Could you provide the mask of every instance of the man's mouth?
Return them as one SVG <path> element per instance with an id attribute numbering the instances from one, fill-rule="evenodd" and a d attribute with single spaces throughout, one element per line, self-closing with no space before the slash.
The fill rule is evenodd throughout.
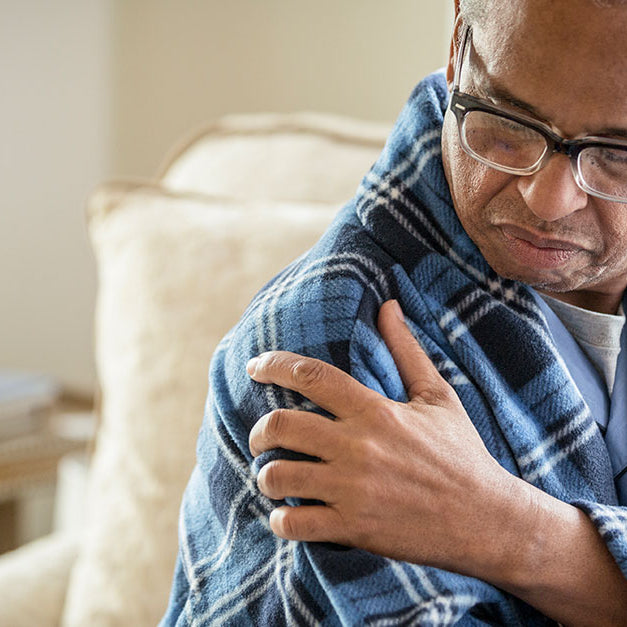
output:
<path id="1" fill-rule="evenodd" d="M 515 225 L 505 224 L 499 226 L 506 245 L 511 254 L 520 262 L 532 268 L 541 269 L 548 269 L 558 267 L 576 255 L 586 250 L 585 246 L 571 241 L 548 237 Z"/>

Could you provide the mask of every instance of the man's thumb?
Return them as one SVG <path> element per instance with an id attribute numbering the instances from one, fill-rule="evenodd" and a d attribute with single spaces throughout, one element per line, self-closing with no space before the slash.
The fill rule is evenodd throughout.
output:
<path id="1" fill-rule="evenodd" d="M 378 328 L 395 362 L 410 400 L 421 398 L 425 400 L 437 397 L 439 389 L 445 383 L 428 357 L 405 323 L 404 315 L 399 304 L 395 299 L 384 302 L 379 312 L 378 321 Z"/>

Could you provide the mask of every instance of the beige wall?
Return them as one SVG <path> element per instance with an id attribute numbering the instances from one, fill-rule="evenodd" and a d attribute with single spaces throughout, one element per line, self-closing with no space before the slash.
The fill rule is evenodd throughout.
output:
<path id="1" fill-rule="evenodd" d="M 115 166 L 122 173 L 151 174 L 170 145 L 190 129 L 226 112 L 318 110 L 335 112 L 369 119 L 393 121 L 417 80 L 445 63 L 448 46 L 450 0 L 191 0 L 118 0 L 115 4 L 115 90 L 113 102 L 115 121 Z"/>
<path id="2" fill-rule="evenodd" d="M 1 167 L 0 246 L 0 366 L 49 371 L 75 390 L 88 392 L 93 384 L 91 325 L 96 284 L 95 271 L 84 231 L 83 211 L 85 195 L 98 181 L 118 175 L 149 176 L 155 171 L 164 154 L 182 135 L 226 112 L 325 110 L 369 119 L 393 121 L 417 79 L 445 62 L 451 18 L 449 0 L 161 0 L 25 0 L 0 0 Z"/>
<path id="3" fill-rule="evenodd" d="M 0 367 L 51 372 L 77 388 L 87 389 L 93 379 L 91 314 L 95 292 L 94 269 L 84 230 L 83 207 L 85 195 L 110 168 L 110 8 L 105 0 L 0 0 L 0 237 Z"/>

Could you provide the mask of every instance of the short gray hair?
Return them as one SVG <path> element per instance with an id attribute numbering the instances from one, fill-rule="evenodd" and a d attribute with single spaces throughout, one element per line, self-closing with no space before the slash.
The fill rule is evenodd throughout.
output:
<path id="1" fill-rule="evenodd" d="M 491 2 L 487 0 L 460 0 L 460 12 L 465 21 L 471 26 L 481 24 L 489 14 Z M 590 2 L 598 7 L 607 8 L 622 6 L 627 6 L 627 0 L 590 0 Z"/>
<path id="2" fill-rule="evenodd" d="M 460 13 L 466 23 L 472 26 L 479 24 L 485 19 L 487 12 L 487 2 L 484 0 L 460 0 Z"/>
<path id="3" fill-rule="evenodd" d="M 483 23 L 490 11 L 489 6 L 491 2 L 487 0 L 460 0 L 460 13 L 467 24 L 474 26 Z"/>

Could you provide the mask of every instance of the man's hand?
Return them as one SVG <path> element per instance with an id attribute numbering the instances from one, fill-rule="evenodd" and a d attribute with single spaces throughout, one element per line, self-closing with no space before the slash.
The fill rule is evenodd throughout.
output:
<path id="1" fill-rule="evenodd" d="M 356 547 L 396 559 L 433 566 L 483 579 L 520 597 L 558 622 L 575 625 L 606 625 L 627 624 L 627 582 L 588 517 L 583 512 L 543 492 L 507 472 L 489 454 L 453 389 L 445 382 L 406 327 L 398 304 L 391 300 L 382 306 L 377 326 L 393 356 L 410 399 L 406 404 L 394 402 L 363 386 L 347 374 L 323 362 L 284 352 L 266 353 L 248 363 L 248 372 L 255 381 L 275 384 L 298 392 L 335 416 L 334 421 L 313 413 L 281 409 L 263 416 L 250 432 L 250 449 L 254 456 L 278 446 L 319 458 L 320 462 L 277 460 L 264 465 L 258 476 L 259 489 L 270 498 L 298 497 L 321 500 L 325 505 L 276 508 L 269 517 L 272 531 L 283 538 L 307 541 L 327 541 Z"/>
<path id="2" fill-rule="evenodd" d="M 274 460 L 263 467 L 258 476 L 259 489 L 270 498 L 297 497 L 322 500 L 326 505 L 277 508 L 270 516 L 271 528 L 277 535 L 289 539 L 332 542 L 357 547 L 400 560 L 434 565 L 469 574 L 477 574 L 478 563 L 485 558 L 485 543 L 503 533 L 502 520 L 495 512 L 507 513 L 507 504 L 515 493 L 526 499 L 524 485 L 502 468 L 488 452 L 455 393 L 438 372 L 406 327 L 398 304 L 391 300 L 380 309 L 379 329 L 394 358 L 410 399 L 406 404 L 392 401 L 365 387 L 339 369 L 318 360 L 283 352 L 266 353 L 248 363 L 249 376 L 261 383 L 273 383 L 298 392 L 337 417 L 334 421 L 313 413 L 282 409 L 264 415 L 255 425 L 249 438 L 252 455 L 280 447 L 319 458 L 320 462 Z"/>

